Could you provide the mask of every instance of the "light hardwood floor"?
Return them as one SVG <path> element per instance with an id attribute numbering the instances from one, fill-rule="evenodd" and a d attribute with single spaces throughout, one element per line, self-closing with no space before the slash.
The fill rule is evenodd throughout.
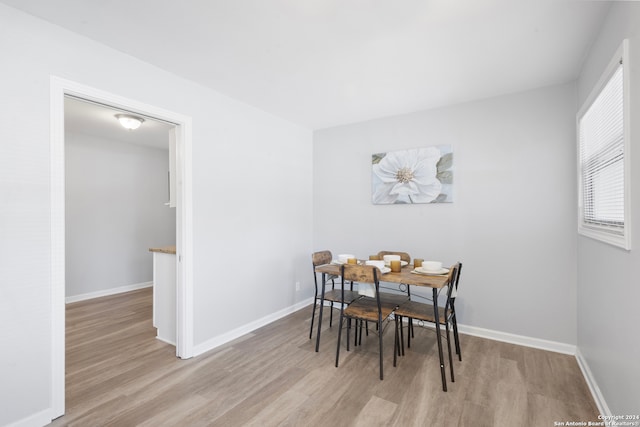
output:
<path id="1" fill-rule="evenodd" d="M 456 380 L 446 393 L 442 392 L 434 331 L 417 327 L 415 340 L 395 369 L 393 365 L 393 330 L 391 325 L 385 333 L 385 380 L 378 379 L 378 343 L 374 336 L 364 337 L 362 346 L 347 352 L 343 345 L 339 369 L 334 367 L 338 322 L 329 330 L 327 309 L 319 354 L 314 352 L 315 341 L 308 338 L 311 307 L 301 310 L 213 351 L 189 360 L 176 359 L 174 347 L 156 340 L 152 322 L 151 289 L 145 289 L 67 305 L 66 415 L 54 421 L 51 426 L 325 426 L 553 426 L 555 421 L 597 421 L 597 410 L 574 357 L 469 336 L 461 335 L 463 362 L 454 361 Z"/>

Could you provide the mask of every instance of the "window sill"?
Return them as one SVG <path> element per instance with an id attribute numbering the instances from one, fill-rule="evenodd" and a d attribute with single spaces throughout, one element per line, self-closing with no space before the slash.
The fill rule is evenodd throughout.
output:
<path id="1" fill-rule="evenodd" d="M 630 251 L 631 249 L 631 244 L 630 239 L 628 236 L 630 230 L 625 230 L 625 235 L 616 234 L 606 230 L 584 226 L 580 226 L 578 229 L 578 234 L 614 246 Z"/>

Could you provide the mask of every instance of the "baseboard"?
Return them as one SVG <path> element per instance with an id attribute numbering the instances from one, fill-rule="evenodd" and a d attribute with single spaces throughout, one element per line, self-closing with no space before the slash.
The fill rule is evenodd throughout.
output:
<path id="1" fill-rule="evenodd" d="M 208 340 L 200 344 L 194 346 L 193 355 L 197 356 L 206 352 L 214 349 L 234 340 L 259 328 L 275 321 L 312 304 L 315 298 L 311 297 L 296 304 L 242 326 L 226 333 Z"/>
<path id="2" fill-rule="evenodd" d="M 459 332 L 462 333 L 488 339 L 556 352 L 575 356 L 578 364 L 592 395 L 592 396 L 601 415 L 612 415 L 608 406 L 586 361 L 577 346 L 563 343 L 545 340 L 491 330 L 470 326 L 458 324 Z"/>
<path id="3" fill-rule="evenodd" d="M 586 361 L 581 353 L 579 349 L 577 349 L 576 356 L 577 361 L 593 397 L 596 404 L 601 415 L 607 416 L 611 416 L 612 414 L 608 406 Z"/>
<path id="4" fill-rule="evenodd" d="M 66 297 L 65 300 L 67 304 L 80 301 L 122 293 L 145 288 L 152 287 L 154 282 L 144 282 L 142 283 L 127 285 L 123 286 L 89 293 Z"/>
<path id="5" fill-rule="evenodd" d="M 160 341 L 171 345 L 176 346 L 176 343 L 165 339 L 158 336 L 155 337 L 155 338 Z"/>
<path id="6" fill-rule="evenodd" d="M 459 332 L 461 333 L 513 344 L 571 355 L 576 355 L 576 346 L 569 344 L 514 334 L 465 325 L 458 324 Z M 300 309 L 313 303 L 313 297 L 301 302 L 255 321 L 207 341 L 194 347 L 194 356 L 204 353 L 238 338 Z"/>
<path id="7" fill-rule="evenodd" d="M 503 342 L 575 356 L 601 415 L 611 415 L 609 408 L 583 356 L 575 345 L 514 334 L 466 325 L 458 324 L 458 328 L 460 333 Z M 216 337 L 194 347 L 194 357 L 225 344 L 313 303 L 313 298 L 306 300 L 250 323 L 220 336 Z"/>
<path id="8" fill-rule="evenodd" d="M 458 324 L 459 332 L 466 334 L 503 342 L 550 351 L 560 353 L 571 355 L 576 355 L 576 346 L 569 344 L 553 341 L 530 337 L 492 330 L 466 325 Z"/>
<path id="9" fill-rule="evenodd" d="M 52 412 L 51 407 L 45 410 L 32 415 L 12 423 L 5 426 L 7 427 L 41 427 L 50 424 L 52 421 Z"/>
<path id="10" fill-rule="evenodd" d="M 575 356 L 578 364 L 592 395 L 592 396 L 601 415 L 610 416 L 611 412 L 597 383 L 586 361 L 577 346 L 563 343 L 545 340 L 512 334 L 491 330 L 469 326 L 459 325 L 459 332 L 484 338 L 551 351 Z"/>

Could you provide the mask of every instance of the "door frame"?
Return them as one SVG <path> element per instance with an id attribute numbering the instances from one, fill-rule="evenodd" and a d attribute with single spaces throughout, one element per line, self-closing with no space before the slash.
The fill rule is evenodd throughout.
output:
<path id="1" fill-rule="evenodd" d="M 193 240 L 192 217 L 192 118 L 190 117 L 51 75 L 50 84 L 50 169 L 51 241 L 51 396 L 52 419 L 64 415 L 65 411 L 65 168 L 64 101 L 65 95 L 69 95 L 169 122 L 176 125 L 176 261 L 176 355 L 183 359 L 193 357 L 193 280 L 192 248 Z"/>

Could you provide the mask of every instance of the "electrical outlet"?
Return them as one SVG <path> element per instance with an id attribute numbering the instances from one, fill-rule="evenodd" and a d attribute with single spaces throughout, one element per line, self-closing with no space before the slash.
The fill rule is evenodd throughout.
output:
<path id="1" fill-rule="evenodd" d="M 295 288 L 297 292 L 298 291 L 300 290 L 300 283 L 298 280 L 295 284 Z"/>

